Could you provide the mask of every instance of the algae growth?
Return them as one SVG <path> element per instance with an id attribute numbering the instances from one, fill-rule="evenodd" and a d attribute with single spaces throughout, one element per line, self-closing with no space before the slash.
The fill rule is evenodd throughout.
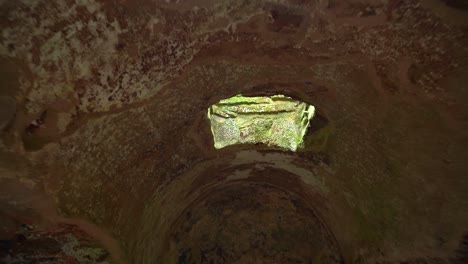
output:
<path id="1" fill-rule="evenodd" d="M 315 111 L 313 106 L 282 95 L 278 95 L 267 97 L 246 97 L 241 95 L 237 95 L 228 99 L 223 100 L 211 106 L 208 110 L 208 116 L 211 121 L 211 128 L 214 139 L 214 145 L 217 149 L 236 144 L 252 144 L 261 143 L 295 151 L 302 143 L 305 134 Z"/>

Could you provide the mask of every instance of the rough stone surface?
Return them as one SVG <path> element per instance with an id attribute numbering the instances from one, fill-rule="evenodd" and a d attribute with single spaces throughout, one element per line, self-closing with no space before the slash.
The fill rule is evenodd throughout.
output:
<path id="1" fill-rule="evenodd" d="M 78 221 L 87 234 L 109 251 L 115 263 L 210 263 L 247 263 L 256 257 L 265 263 L 307 262 L 317 260 L 327 263 L 447 263 L 466 260 L 466 242 L 468 215 L 468 110 L 466 106 L 468 75 L 468 18 L 461 1 L 421 0 L 270 0 L 249 1 L 229 0 L 135 0 L 19 0 L 0 2 L 0 95 L 16 99 L 16 112 L 0 135 L 0 207 L 2 232 L 8 233 L 22 223 L 43 226 Z M 273 150 L 263 146 L 235 146 L 214 150 L 206 110 L 211 104 L 240 93 L 247 96 L 283 94 L 316 106 L 316 115 L 304 140 L 304 149 L 296 153 Z"/>
<path id="2" fill-rule="evenodd" d="M 88 235 L 75 226 L 62 224 L 54 227 L 43 230 L 34 230 L 33 226 L 23 225 L 17 232 L 14 237 L 7 239 L 1 240 L 0 260 L 6 264 L 62 264 L 77 263 L 90 263 L 109 264 L 109 252 L 101 247 L 95 244 Z"/>

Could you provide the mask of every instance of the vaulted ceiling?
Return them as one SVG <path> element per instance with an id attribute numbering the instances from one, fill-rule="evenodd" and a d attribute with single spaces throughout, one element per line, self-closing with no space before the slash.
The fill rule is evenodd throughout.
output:
<path id="1" fill-rule="evenodd" d="M 2 239 L 17 242 L 9 249 L 12 260 L 22 257 L 32 261 L 44 251 L 37 237 L 53 237 L 57 248 L 78 241 L 92 241 L 109 252 L 106 260 L 118 263 L 277 263 L 448 263 L 467 259 L 468 213 L 468 107 L 468 59 L 467 10 L 464 1 L 410 0 L 283 0 L 273 1 L 205 0 L 167 1 L 151 0 L 5 0 L 0 2 L 0 218 Z M 315 106 L 316 116 L 304 139 L 304 149 L 293 152 L 257 145 L 238 145 L 215 150 L 207 114 L 208 107 L 221 100 L 238 94 L 253 96 L 282 94 Z M 11 237 L 26 222 L 37 240 L 26 235 L 25 245 Z M 70 242 L 59 238 L 64 231 L 79 238 Z M 50 229 L 66 230 L 47 235 Z M 84 257 L 75 252 L 74 258 L 82 261 Z"/>

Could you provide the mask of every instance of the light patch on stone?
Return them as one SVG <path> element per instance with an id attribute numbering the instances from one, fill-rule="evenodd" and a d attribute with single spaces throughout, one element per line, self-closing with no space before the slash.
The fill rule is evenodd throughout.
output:
<path id="1" fill-rule="evenodd" d="M 257 151 L 241 151 L 236 154 L 236 158 L 232 161 L 231 165 L 236 166 L 247 164 L 256 164 L 255 166 L 258 170 L 260 167 L 265 168 L 270 167 L 284 170 L 299 176 L 305 183 L 315 187 L 324 193 L 328 193 L 329 189 L 325 186 L 324 179 L 315 174 L 314 172 L 308 169 L 298 166 L 294 164 L 295 157 L 281 153 L 269 153 L 263 154 Z"/>
<path id="2" fill-rule="evenodd" d="M 57 122 L 57 128 L 59 133 L 61 133 L 65 132 L 68 125 L 71 122 L 72 118 L 72 114 L 70 113 L 58 113 Z"/>
<path id="3" fill-rule="evenodd" d="M 5 40 L 0 43 L 0 56 L 23 60 L 34 75 L 30 84 L 23 82 L 18 89 L 27 99 L 25 105 L 27 115 L 37 115 L 47 106 L 70 92 L 75 93 L 77 100 L 77 109 L 80 113 L 103 112 L 155 96 L 161 88 L 171 82 L 192 60 L 194 56 L 207 41 L 211 32 L 218 32 L 220 26 L 226 30 L 230 28 L 229 23 L 220 25 L 213 23 L 217 18 L 232 17 L 230 22 L 235 29 L 235 23 L 248 20 L 252 13 L 240 9 L 245 5 L 239 1 L 231 4 L 212 0 L 207 6 L 208 13 L 214 20 L 201 20 L 196 23 L 192 21 L 181 21 L 182 25 L 167 32 L 161 31 L 162 25 L 166 23 L 168 14 L 164 13 L 165 8 L 156 8 L 148 26 L 154 34 L 150 44 L 139 40 L 134 43 L 128 44 L 122 34 L 141 26 L 141 21 L 124 16 L 108 17 L 100 0 L 77 0 L 73 1 L 59 0 L 52 1 L 40 0 L 19 0 L 29 8 L 23 8 L 19 5 L 14 5 L 4 16 L 14 23 L 0 30 L 0 35 Z M 108 65 L 112 66 L 112 72 L 103 79 L 95 75 Z M 248 10 L 260 10 L 257 4 L 249 4 Z M 122 79 L 122 74 L 128 74 L 130 78 Z M 185 3 L 179 2 L 176 8 L 180 8 Z M 138 53 L 129 55 L 127 49 Z M 193 11 L 191 15 L 203 16 Z M 117 52 L 116 47 L 125 50 Z M 191 30 L 181 30 L 186 27 Z M 118 63 L 122 61 L 129 63 Z"/>
<path id="4" fill-rule="evenodd" d="M 252 171 L 252 169 L 249 169 L 245 170 L 238 170 L 234 171 L 235 172 L 231 174 L 225 179 L 228 180 L 232 180 L 247 179 L 250 175 Z"/>
<path id="5" fill-rule="evenodd" d="M 194 32 L 198 35 L 203 35 L 209 33 L 213 31 L 218 31 L 223 30 L 226 32 L 230 32 L 231 29 L 235 33 L 239 24 L 247 23 L 251 18 L 264 13 L 263 7 L 261 8 L 254 2 L 246 4 L 245 2 L 239 1 L 235 1 L 227 5 L 221 1 L 215 1 L 209 6 L 212 11 L 211 15 L 207 21 Z M 196 13 L 201 8 L 195 5 L 192 10 Z M 218 23 L 219 21 L 223 21 L 226 20 L 226 23 Z M 242 12 L 235 12 L 238 10 L 245 10 Z M 246 9 L 251 12 L 245 12 Z M 238 7 L 242 6 L 242 8 Z"/>
<path id="6" fill-rule="evenodd" d="M 78 5 L 85 6 L 87 10 L 89 13 L 93 13 L 100 9 L 100 4 L 98 3 L 94 0 L 76 0 L 76 2 Z"/>
<path id="7" fill-rule="evenodd" d="M 296 151 L 301 144 L 315 110 L 313 106 L 307 104 L 282 95 L 278 95 L 269 97 L 246 97 L 240 95 L 220 101 L 209 108 L 208 116 L 211 121 L 211 128 L 214 138 L 215 148 L 222 148 L 230 145 L 243 144 L 251 144 L 262 143 L 271 146 L 275 146 L 293 151 Z"/>

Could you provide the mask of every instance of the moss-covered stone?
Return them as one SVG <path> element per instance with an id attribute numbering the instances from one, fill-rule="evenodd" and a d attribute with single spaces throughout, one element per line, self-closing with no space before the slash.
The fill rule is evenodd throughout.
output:
<path id="1" fill-rule="evenodd" d="M 261 143 L 295 151 L 301 145 L 310 121 L 314 114 L 315 108 L 307 104 L 282 95 L 277 95 L 269 97 L 246 97 L 239 95 L 223 100 L 208 109 L 208 116 L 211 121 L 211 128 L 214 139 L 215 148 L 222 148 L 230 145 L 241 144 L 250 144 Z"/>

